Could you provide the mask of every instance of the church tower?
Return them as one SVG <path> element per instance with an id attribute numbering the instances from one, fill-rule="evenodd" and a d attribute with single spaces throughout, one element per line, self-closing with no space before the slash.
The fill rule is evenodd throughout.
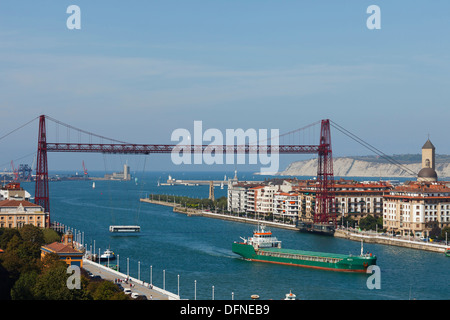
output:
<path id="1" fill-rule="evenodd" d="M 73 235 L 71 231 L 70 230 L 66 230 L 68 231 L 63 235 L 62 240 L 61 242 L 66 245 L 72 246 L 73 248 Z"/>
<path id="2" fill-rule="evenodd" d="M 428 139 L 422 148 L 422 168 L 418 174 L 418 181 L 429 182 L 437 181 L 437 174 L 435 170 L 435 148 L 429 139 Z"/>

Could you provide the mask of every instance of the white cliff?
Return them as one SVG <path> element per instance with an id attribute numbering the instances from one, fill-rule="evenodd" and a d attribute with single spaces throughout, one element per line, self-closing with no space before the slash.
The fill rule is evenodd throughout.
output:
<path id="1" fill-rule="evenodd" d="M 350 158 L 342 157 L 333 160 L 333 166 L 334 176 L 351 177 L 398 177 L 413 178 L 417 176 L 417 174 L 413 176 L 411 173 L 401 167 L 401 166 L 389 163 L 381 163 L 373 161 L 368 161 L 358 160 Z M 278 174 L 282 175 L 305 176 L 317 176 L 317 158 L 308 160 L 293 162 L 283 171 Z M 450 177 L 450 163 L 436 163 L 436 167 L 435 170 L 438 175 L 438 178 Z M 412 163 L 408 164 L 402 164 L 402 166 L 407 168 L 412 171 L 418 173 L 421 168 L 421 163 Z"/>

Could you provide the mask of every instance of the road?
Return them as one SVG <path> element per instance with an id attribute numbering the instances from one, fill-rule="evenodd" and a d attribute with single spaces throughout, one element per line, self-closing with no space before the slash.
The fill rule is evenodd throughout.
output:
<path id="1" fill-rule="evenodd" d="M 130 277 L 127 283 L 122 282 L 121 284 L 123 288 L 129 288 L 133 292 L 146 296 L 148 300 L 178 300 L 179 296 L 156 287 L 149 288 L 149 284 L 131 277 Z M 114 270 L 108 268 L 104 266 L 99 266 L 99 264 L 86 259 L 83 259 L 83 269 L 88 271 L 94 275 L 98 275 L 103 279 L 108 280 L 113 282 L 118 279 L 122 280 L 126 280 L 127 276 Z"/>

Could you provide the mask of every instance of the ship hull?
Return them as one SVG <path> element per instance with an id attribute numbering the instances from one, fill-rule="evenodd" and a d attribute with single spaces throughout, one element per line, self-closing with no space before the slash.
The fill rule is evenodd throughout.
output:
<path id="1" fill-rule="evenodd" d="M 266 248 L 255 251 L 253 246 L 243 243 L 234 242 L 232 246 L 232 251 L 247 260 L 268 263 L 278 264 L 318 269 L 343 272 L 365 272 L 370 265 L 376 265 L 376 256 L 354 256 L 314 252 L 274 248 Z"/>
<path id="2" fill-rule="evenodd" d="M 311 233 L 329 236 L 333 236 L 335 231 L 334 227 L 330 225 L 318 224 L 299 222 L 298 227 L 300 232 Z"/>

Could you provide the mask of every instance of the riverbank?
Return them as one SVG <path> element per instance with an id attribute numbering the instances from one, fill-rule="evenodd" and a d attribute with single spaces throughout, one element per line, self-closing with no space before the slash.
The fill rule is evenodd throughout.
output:
<path id="1" fill-rule="evenodd" d="M 350 231 L 346 229 L 337 229 L 334 234 L 335 237 L 342 238 L 354 241 L 360 241 L 362 240 L 367 243 L 372 243 L 410 248 L 440 253 L 445 253 L 446 248 L 446 244 L 440 244 L 416 240 L 397 238 L 399 237 L 385 236 L 381 235 L 375 232 L 362 232 Z M 147 199 L 139 199 L 142 202 L 172 207 L 174 212 L 185 214 L 189 216 L 200 216 L 231 221 L 244 222 L 242 223 L 257 224 L 263 222 L 266 226 L 286 229 L 290 230 L 299 231 L 299 228 L 294 225 L 255 219 L 242 216 L 237 216 L 229 214 L 224 214 L 195 209 L 187 207 L 182 207 L 180 204 L 162 201 Z"/>
<path id="2" fill-rule="evenodd" d="M 367 243 L 373 243 L 386 245 L 397 246 L 421 250 L 423 250 L 440 253 L 445 253 L 447 245 L 439 243 L 425 242 L 418 240 L 401 238 L 389 236 L 381 235 L 377 233 L 373 232 L 363 232 L 349 231 L 345 229 L 337 229 L 334 234 L 335 237 L 343 238 L 355 241 L 363 241 Z"/>

